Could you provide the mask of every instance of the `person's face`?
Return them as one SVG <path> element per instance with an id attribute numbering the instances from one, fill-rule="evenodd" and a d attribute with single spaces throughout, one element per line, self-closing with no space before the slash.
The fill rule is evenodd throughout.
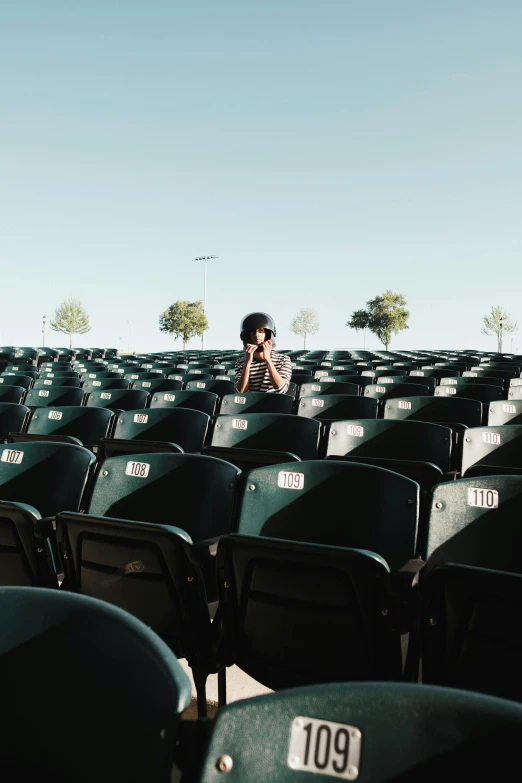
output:
<path id="1" fill-rule="evenodd" d="M 259 328 L 252 331 L 250 335 L 252 344 L 261 345 L 265 340 L 265 328 Z"/>

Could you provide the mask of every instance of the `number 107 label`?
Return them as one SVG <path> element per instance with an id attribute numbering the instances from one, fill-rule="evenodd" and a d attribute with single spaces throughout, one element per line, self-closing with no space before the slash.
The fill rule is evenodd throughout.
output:
<path id="1" fill-rule="evenodd" d="M 361 733 L 359 729 L 353 726 L 322 720 L 298 716 L 292 722 L 287 764 L 293 770 L 303 771 L 352 781 L 358 779 L 361 750 Z"/>

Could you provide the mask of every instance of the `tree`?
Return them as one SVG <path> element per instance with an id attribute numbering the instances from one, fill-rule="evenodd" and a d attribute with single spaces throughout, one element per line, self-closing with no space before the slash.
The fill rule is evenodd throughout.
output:
<path id="1" fill-rule="evenodd" d="M 490 313 L 483 317 L 483 326 L 481 333 L 487 336 L 497 336 L 497 349 L 498 353 L 502 353 L 502 338 L 504 333 L 511 333 L 517 331 L 517 323 L 512 321 L 511 317 L 507 311 L 499 305 L 492 307 Z"/>
<path id="2" fill-rule="evenodd" d="M 201 336 L 208 328 L 208 321 L 203 306 L 202 300 L 194 302 L 182 301 L 177 301 L 170 306 L 160 317 L 159 324 L 160 331 L 172 334 L 175 339 L 182 338 L 183 342 L 183 349 L 185 351 L 188 341 L 195 336 Z"/>
<path id="3" fill-rule="evenodd" d="M 408 328 L 407 322 L 409 317 L 409 311 L 405 309 L 406 301 L 402 295 L 388 290 L 383 294 L 376 297 L 372 300 L 367 301 L 367 309 L 354 311 L 347 326 L 357 330 L 369 329 L 384 345 L 386 350 L 388 350 L 392 335 Z"/>
<path id="4" fill-rule="evenodd" d="M 87 333 L 91 328 L 88 314 L 79 300 L 72 297 L 63 301 L 55 310 L 50 325 L 53 331 L 61 332 L 69 335 L 70 341 L 70 348 L 72 348 L 73 336 Z"/>
<path id="5" fill-rule="evenodd" d="M 317 333 L 319 329 L 319 323 L 317 311 L 312 308 L 302 308 L 299 312 L 295 314 L 291 322 L 290 327 L 291 332 L 297 335 L 303 336 L 304 340 L 303 348 L 306 349 L 306 341 L 308 334 L 312 335 Z"/>

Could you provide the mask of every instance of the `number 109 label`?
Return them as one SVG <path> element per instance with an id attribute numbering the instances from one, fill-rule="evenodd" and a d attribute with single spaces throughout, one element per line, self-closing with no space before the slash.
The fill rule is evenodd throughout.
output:
<path id="1" fill-rule="evenodd" d="M 294 770 L 303 771 L 352 781 L 358 779 L 361 750 L 361 733 L 359 729 L 353 726 L 299 716 L 294 719 L 291 728 L 287 765 Z"/>
<path id="2" fill-rule="evenodd" d="M 304 487 L 304 474 L 295 472 L 281 471 L 278 474 L 278 487 L 298 490 L 302 490 Z"/>

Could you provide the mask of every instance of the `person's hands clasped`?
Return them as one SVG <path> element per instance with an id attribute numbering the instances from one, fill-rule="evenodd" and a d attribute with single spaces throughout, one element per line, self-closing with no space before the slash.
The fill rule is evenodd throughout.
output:
<path id="1" fill-rule="evenodd" d="M 262 361 L 268 362 L 271 358 L 272 346 L 272 340 L 267 340 L 262 343 L 262 350 L 259 355 Z"/>

